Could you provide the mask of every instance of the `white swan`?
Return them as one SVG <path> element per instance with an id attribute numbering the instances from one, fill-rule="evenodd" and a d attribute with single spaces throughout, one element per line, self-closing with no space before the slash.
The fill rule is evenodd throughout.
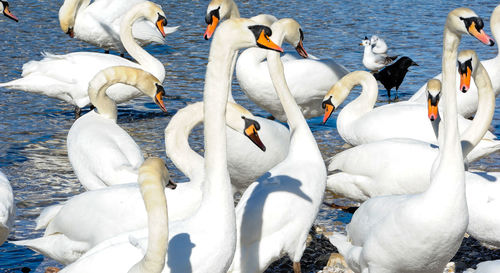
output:
<path id="1" fill-rule="evenodd" d="M 342 77 L 348 73 L 346 68 L 331 59 L 297 59 L 290 57 L 282 58 L 286 79 L 291 92 L 305 117 L 306 118 L 316 117 L 322 114 L 321 103 L 324 96 L 331 86 Z M 242 52 L 237 61 L 236 66 L 236 76 L 242 91 L 246 94 L 249 99 L 262 108 L 281 121 L 286 121 L 286 116 L 272 84 L 267 65 L 265 49 L 251 48 Z M 303 46 L 304 35 L 302 34 L 300 39 L 292 45 L 302 57 L 306 58 L 308 56 Z"/>
<path id="2" fill-rule="evenodd" d="M 90 80 L 101 70 L 110 66 L 122 65 L 140 68 L 152 74 L 161 82 L 165 79 L 165 70 L 163 64 L 140 47 L 133 39 L 131 29 L 133 22 L 144 18 L 156 24 L 160 32 L 164 35 L 163 26 L 165 16 L 160 6 L 148 1 L 135 5 L 123 18 L 120 30 L 120 37 L 128 52 L 138 63 L 133 62 L 115 55 L 87 52 L 78 52 L 61 55 L 45 54 L 45 58 L 40 61 L 31 61 L 23 65 L 23 77 L 0 85 L 2 87 L 36 93 L 40 93 L 50 97 L 60 99 L 77 107 L 77 115 L 79 115 L 79 109 L 89 104 L 90 100 L 87 91 Z M 118 84 L 112 87 L 106 92 L 115 102 L 121 103 L 143 94 L 137 88 Z"/>
<path id="3" fill-rule="evenodd" d="M 18 22 L 18 18 L 13 14 L 11 12 L 9 8 L 9 4 L 8 1 L 2 0 L 0 2 L 0 13 L 2 13 L 7 17 L 17 22 Z"/>
<path id="4" fill-rule="evenodd" d="M 36 229 L 46 228 L 44 237 L 17 242 L 16 244 L 25 245 L 64 264 L 72 263 L 84 253 L 101 242 L 123 233 L 145 228 L 147 227 L 147 215 L 142 202 L 138 184 L 134 183 L 113 186 L 85 192 L 70 199 L 62 204 L 49 207 L 43 210 L 37 221 Z M 193 127 L 200 123 L 202 118 L 196 113 L 203 112 L 203 103 L 199 102 L 187 106 L 176 113 L 169 123 L 165 130 L 165 146 L 167 154 L 178 168 L 191 180 L 185 183 L 178 183 L 175 189 L 166 188 L 165 193 L 169 201 L 169 215 L 170 221 L 178 221 L 190 217 L 198 210 L 202 197 L 201 187 L 204 177 L 204 158 L 190 148 L 187 137 Z M 228 102 L 226 114 L 226 122 L 232 129 L 253 140 L 256 144 L 261 145 L 256 130 L 260 125 L 252 120 L 253 115 L 241 106 Z M 90 212 L 82 215 L 82 211 Z"/>
<path id="5" fill-rule="evenodd" d="M 252 21 L 244 19 L 225 20 L 219 27 L 213 38 L 206 75 L 204 96 L 205 170 L 205 176 L 202 188 L 203 196 L 200 206 L 196 213 L 185 220 L 169 223 L 169 249 L 164 270 L 161 272 L 226 272 L 231 262 L 234 253 L 236 241 L 236 231 L 233 199 L 226 164 L 225 112 L 230 83 L 231 62 L 236 50 L 244 47 L 260 45 L 279 50 L 283 50 L 271 42 L 265 33 L 269 33 L 269 29 L 265 26 L 255 25 Z M 137 249 L 128 243 L 128 240 L 103 242 L 104 246 L 110 245 L 105 254 L 101 254 L 96 251 L 88 252 L 77 261 L 66 268 L 64 272 L 123 272 L 134 262 L 122 259 L 129 253 Z M 136 245 L 144 245 L 148 238 L 145 230 L 141 230 L 135 240 Z M 93 249 L 98 250 L 102 247 L 97 246 Z"/>
<path id="6" fill-rule="evenodd" d="M 320 206 L 324 190 L 326 177 L 326 170 L 316 142 L 300 110 L 287 86 L 279 53 L 269 52 L 268 57 L 268 65 L 272 80 L 287 116 L 291 134 L 289 153 L 284 160 L 255 182 L 246 190 L 236 208 L 236 221 L 238 236 L 236 251 L 230 272 L 263 272 L 270 263 L 286 253 L 294 263 L 294 272 L 300 272 L 300 259 L 305 249 L 306 239 L 310 228 L 315 219 Z M 273 35 L 279 44 L 285 39 L 296 44 L 300 39 L 300 25 L 292 19 L 282 19 L 272 25 Z"/>
<path id="7" fill-rule="evenodd" d="M 359 97 L 352 101 L 341 110 L 337 118 L 337 129 L 341 137 L 348 143 L 354 146 L 394 138 L 408 138 L 433 144 L 437 144 L 435 129 L 427 117 L 428 110 L 426 105 L 414 102 L 402 101 L 373 108 L 378 94 L 378 86 L 376 81 L 369 72 L 357 71 L 347 75 L 331 88 L 322 104 L 325 109 L 324 123 L 332 113 L 345 99 L 354 86 L 358 84 L 362 86 L 362 91 Z M 495 135 L 488 131 L 481 139 L 477 146 L 467 155 L 467 161 L 472 162 L 498 149 L 500 144 Z M 460 116 L 458 118 L 459 129 L 462 135 L 473 122 Z"/>
<path id="8" fill-rule="evenodd" d="M 126 50 L 120 39 L 120 22 L 126 13 L 137 4 L 145 2 L 145 0 L 129 0 L 125 1 L 113 0 L 96 0 L 90 3 L 90 0 L 65 0 L 59 11 L 59 20 L 61 28 L 64 33 L 98 47 L 108 50 L 114 50 L 123 54 Z M 163 35 L 157 31 L 155 24 L 146 20 L 138 20 L 132 27 L 133 36 L 140 47 L 153 43 L 165 44 L 166 42 Z M 157 24 L 161 24 L 166 25 L 166 18 L 158 18 Z M 174 32 L 176 28 L 167 28 L 165 30 L 167 34 Z"/>
<path id="9" fill-rule="evenodd" d="M 400 194 L 409 194 L 421 192 L 429 187 L 432 163 L 439 153 L 439 148 L 431 143 L 410 139 L 398 138 L 400 139 L 389 139 L 363 144 L 342 152 L 332 157 L 328 166 L 329 171 L 341 171 L 328 176 L 327 189 L 338 194 L 357 201 L 364 201 L 369 198 L 381 195 Z M 464 157 L 479 143 L 491 124 L 495 109 L 495 98 L 487 72 L 480 63 L 476 53 L 470 50 L 463 50 L 458 57 L 458 64 L 471 63 L 472 75 L 476 81 L 479 91 L 479 106 L 477 114 L 469 126 L 461 136 L 461 143 Z M 441 87 L 439 80 L 433 79 L 428 82 L 429 102 L 429 111 L 432 118 L 438 118 L 437 101 Z M 496 140 L 496 147 L 492 146 L 490 150 L 482 151 L 487 154 L 500 149 L 500 142 Z M 438 123 L 440 119 L 436 119 L 434 123 Z"/>
<path id="10" fill-rule="evenodd" d="M 89 97 L 96 110 L 90 112 L 75 121 L 68 133 L 67 140 L 68 156 L 74 171 L 82 185 L 88 190 L 93 190 L 111 185 L 136 182 L 138 169 L 144 160 L 140 149 L 130 135 L 117 124 L 117 107 L 115 102 L 107 96 L 106 92 L 110 86 L 119 83 L 133 86 L 152 98 L 155 103 L 164 111 L 167 112 L 162 99 L 165 92 L 160 82 L 151 74 L 142 70 L 126 66 L 108 67 L 100 72 L 89 82 Z"/>
<path id="11" fill-rule="evenodd" d="M 465 188 L 464 168 L 457 121 L 455 82 L 455 66 L 458 45 L 462 34 L 469 34 L 467 22 L 477 24 L 480 20 L 474 12 L 465 8 L 458 8 L 448 14 L 444 31 L 443 46 L 443 98 L 447 104 L 444 110 L 444 120 L 441 124 L 444 132 L 440 133 L 440 154 L 436 162 L 436 168 L 432 175 L 430 187 L 423 193 L 411 195 L 396 195 L 375 197 L 363 203 L 353 216 L 351 222 L 347 227 L 348 237 L 334 233 L 329 240 L 337 247 L 351 269 L 356 272 L 442 272 L 448 262 L 457 251 L 461 243 L 468 224 L 468 218 Z M 481 28 L 477 30 L 482 32 L 480 38 L 485 35 Z M 475 35 L 479 32 L 470 31 Z"/>
<path id="12" fill-rule="evenodd" d="M 0 171 L 0 245 L 2 245 L 7 239 L 9 233 L 14 223 L 15 213 L 15 209 L 14 198 L 12 188 L 6 176 Z"/>
<path id="13" fill-rule="evenodd" d="M 458 113 L 467 118 L 474 116 L 477 110 L 478 100 L 478 93 L 474 84 L 472 82 L 470 90 L 463 94 L 457 84 L 457 95 Z M 492 81 L 493 89 L 496 97 L 500 92 L 500 44 L 497 44 L 499 53 L 495 58 L 486 60 L 481 62 L 487 71 Z M 500 39 L 500 5 L 493 10 L 490 20 L 490 28 L 493 36 L 496 40 Z M 408 100 L 419 103 L 425 104 L 427 99 L 424 85 Z M 433 78 L 441 79 L 441 73 Z M 456 72 L 457 82 L 458 83 L 459 76 Z"/>
<path id="14" fill-rule="evenodd" d="M 147 212 L 147 222 L 148 222 L 146 231 L 148 240 L 141 245 L 135 237 L 142 234 L 138 232 L 129 232 L 123 233 L 99 245 L 90 251 L 95 255 L 120 255 L 119 258 L 124 260 L 125 265 L 117 264 L 100 264 L 99 272 L 121 272 L 138 273 L 143 272 L 160 273 L 164 267 L 168 246 L 169 232 L 167 202 L 163 190 L 169 178 L 169 174 L 162 159 L 153 157 L 144 161 L 139 170 L 139 177 L 138 181 L 143 202 L 143 206 Z M 112 246 L 118 242 L 129 245 L 130 252 L 115 253 L 111 252 L 113 250 Z M 59 272 L 74 272 L 70 267 L 64 269 Z"/>

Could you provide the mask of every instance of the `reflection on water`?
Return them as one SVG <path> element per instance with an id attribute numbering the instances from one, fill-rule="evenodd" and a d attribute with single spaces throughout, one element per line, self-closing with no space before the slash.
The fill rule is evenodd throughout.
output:
<path id="1" fill-rule="evenodd" d="M 410 70 L 399 92 L 400 98 L 406 99 L 430 78 L 440 71 L 442 28 L 447 12 L 456 7 L 467 5 L 471 1 L 388 1 L 329 1 L 325 0 L 307 1 L 290 0 L 262 1 L 238 1 L 242 17 L 267 12 L 278 17 L 292 17 L 300 22 L 305 34 L 305 49 L 316 56 L 336 59 L 350 70 L 362 69 L 362 48 L 358 44 L 365 35 L 377 34 L 387 41 L 392 55 L 407 55 L 421 65 Z M 62 201 L 83 190 L 76 179 L 67 158 L 66 145 L 66 135 L 73 121 L 73 107 L 47 97 L 0 88 L 0 168 L 9 177 L 15 192 L 17 215 L 14 231 L 10 235 L 9 240 L 17 240 L 42 236 L 42 231 L 33 231 L 35 219 L 43 207 Z M 165 158 L 163 139 L 163 131 L 172 115 L 188 103 L 201 100 L 204 75 L 210 41 L 203 40 L 205 10 L 208 1 L 161 1 L 171 26 L 180 25 L 179 30 L 167 38 L 168 46 L 148 46 L 148 50 L 166 66 L 165 90 L 170 97 L 166 102 L 169 113 L 161 113 L 149 98 L 139 98 L 129 104 L 119 107 L 119 124 L 131 134 L 146 154 Z M 63 1 L 33 0 L 11 0 L 11 11 L 21 19 L 18 24 L 0 15 L 0 24 L 3 32 L 0 42 L 0 83 L 20 76 L 22 64 L 33 59 L 39 60 L 43 51 L 60 54 L 76 51 L 102 51 L 70 38 L 60 30 L 56 12 Z M 6 243 L 0 249 L 0 271 L 17 272 L 24 266 L 35 268 L 54 263 L 29 250 Z M 321 118 L 313 118 L 309 122 L 325 159 L 342 150 L 343 142 L 335 131 L 335 115 L 326 126 L 321 125 Z M 317 222 L 331 229 L 342 230 L 350 215 L 324 207 L 320 212 Z M 497 52 L 496 47 L 485 47 L 470 37 L 464 37 L 461 48 L 476 49 L 481 59 L 493 58 Z M 493 1 L 476 1 L 470 7 L 485 19 L 486 31 L 491 34 L 488 18 L 497 3 Z M 497 154 L 473 164 L 474 169 L 498 170 L 499 155 Z M 236 99 L 256 114 L 263 116 L 268 115 L 246 99 L 235 82 L 234 90 Z M 190 142 L 197 151 L 202 149 L 202 129 L 194 129 Z M 175 181 L 186 180 L 167 159 Z M 492 123 L 496 134 L 500 133 L 500 124 L 497 112 Z M 325 202 L 331 202 L 333 197 L 327 194 Z M 287 44 L 284 49 L 292 50 Z"/>

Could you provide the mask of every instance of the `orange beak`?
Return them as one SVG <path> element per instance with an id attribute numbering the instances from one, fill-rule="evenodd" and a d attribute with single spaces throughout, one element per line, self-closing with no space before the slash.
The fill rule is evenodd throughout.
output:
<path id="1" fill-rule="evenodd" d="M 5 16 L 17 22 L 19 21 L 17 17 L 11 13 L 7 5 L 6 7 L 5 5 L 4 10 L 3 12 Z"/>
<path id="2" fill-rule="evenodd" d="M 282 53 L 283 51 L 283 49 L 272 41 L 270 39 L 264 32 L 264 29 L 257 40 L 257 45 L 260 47 L 268 49 L 277 51 Z"/>
<path id="3" fill-rule="evenodd" d="M 164 91 L 159 91 L 161 92 L 157 92 L 155 96 L 155 102 L 160 108 L 163 112 L 167 112 L 167 110 L 165 106 L 163 101 Z"/>
<path id="4" fill-rule="evenodd" d="M 212 15 L 212 23 L 208 25 L 206 30 L 204 34 L 204 39 L 206 40 L 210 39 L 215 31 L 216 28 L 219 21 L 219 20 L 216 16 Z"/>
<path id="5" fill-rule="evenodd" d="M 332 104 L 328 102 L 324 102 L 323 104 L 325 111 L 324 117 L 323 120 L 323 124 L 325 124 L 332 114 L 335 109 L 335 108 Z"/>
<path id="6" fill-rule="evenodd" d="M 431 99 L 429 99 L 428 102 L 428 118 L 432 121 L 436 120 L 438 116 L 438 107 L 436 104 L 435 106 L 431 104 Z"/>
<path id="7" fill-rule="evenodd" d="M 487 35 L 483 29 L 482 28 L 479 32 L 476 28 L 476 26 L 475 22 L 472 22 L 468 29 L 469 33 L 478 39 L 478 40 L 487 45 L 492 46 L 495 44 L 494 40 Z"/>
<path id="8" fill-rule="evenodd" d="M 165 30 L 164 32 L 164 27 L 166 24 L 165 18 L 159 18 L 156 23 L 156 25 L 158 29 L 164 38 L 166 37 Z"/>
<path id="9" fill-rule="evenodd" d="M 470 67 L 467 67 L 467 72 L 465 73 L 461 73 L 460 78 L 460 90 L 464 93 L 468 91 L 470 87 L 471 77 L 471 71 Z"/>
<path id="10" fill-rule="evenodd" d="M 262 142 L 257 132 L 257 130 L 255 126 L 255 124 L 250 124 L 245 130 L 245 135 L 257 146 L 263 151 L 265 152 L 266 151 L 266 147 L 265 146 Z"/>

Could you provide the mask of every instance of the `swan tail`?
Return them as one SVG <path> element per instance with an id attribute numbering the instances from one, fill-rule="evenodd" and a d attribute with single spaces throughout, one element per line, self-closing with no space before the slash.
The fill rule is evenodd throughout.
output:
<path id="1" fill-rule="evenodd" d="M 39 230 L 47 227 L 48 225 L 55 217 L 59 212 L 64 205 L 63 204 L 59 204 L 57 205 L 53 205 L 48 207 L 44 209 L 36 220 L 35 219 L 36 225 L 35 230 Z"/>
<path id="2" fill-rule="evenodd" d="M 65 235 L 61 234 L 52 235 L 34 239 L 23 240 L 19 241 L 9 241 L 12 243 L 19 246 L 24 246 L 64 264 L 69 264 L 75 261 L 83 255 L 87 251 L 90 249 L 90 245 L 87 243 L 72 240 L 68 239 Z"/>
<path id="3" fill-rule="evenodd" d="M 362 247 L 352 245 L 351 243 L 345 235 L 335 233 L 329 237 L 330 242 L 336 247 L 338 251 L 344 258 L 347 264 L 350 268 L 356 272 L 362 272 L 361 267 L 362 251 Z"/>

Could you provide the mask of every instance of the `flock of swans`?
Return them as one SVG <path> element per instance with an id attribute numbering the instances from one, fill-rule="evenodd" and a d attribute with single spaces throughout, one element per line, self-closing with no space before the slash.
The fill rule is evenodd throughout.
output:
<path id="1" fill-rule="evenodd" d="M 162 85 L 166 74 L 163 64 L 141 47 L 151 43 L 164 44 L 166 35 L 177 30 L 167 26 L 167 19 L 161 6 L 145 0 L 118 1 L 114 0 L 65 0 L 59 11 L 60 26 L 64 33 L 103 49 L 106 53 L 76 52 L 62 55 L 44 54 L 43 59 L 23 64 L 21 78 L 4 83 L 0 87 L 41 94 L 75 105 L 76 119 L 67 135 L 68 158 L 81 185 L 87 190 L 62 203 L 44 208 L 36 221 L 36 229 L 45 229 L 42 237 L 10 242 L 28 247 L 65 265 L 61 272 L 261 272 L 284 254 L 291 257 L 294 273 L 301 272 L 300 260 L 304 252 L 309 231 L 318 213 L 326 189 L 336 194 L 362 203 L 347 226 L 347 235 L 336 233 L 329 237 L 352 271 L 359 273 L 396 272 L 441 272 L 457 251 L 466 233 L 490 247 L 500 247 L 500 173 L 468 171 L 468 163 L 500 150 L 500 142 L 489 129 L 495 110 L 495 97 L 500 91 L 500 78 L 495 59 L 482 62 L 474 50 L 457 51 L 462 35 L 471 35 L 487 46 L 496 44 L 485 32 L 483 20 L 469 8 L 457 8 L 448 14 L 443 34 L 442 74 L 428 81 L 410 100 L 374 107 L 378 96 L 378 84 L 373 74 L 365 71 L 350 72 L 332 59 L 321 59 L 307 53 L 303 45 L 304 33 L 299 23 L 290 17 L 281 19 L 262 13 L 249 19 L 242 18 L 234 0 L 212 0 L 207 7 L 205 39 L 211 39 L 202 100 L 177 111 L 165 129 L 166 154 L 190 181 L 176 184 L 172 180 L 163 160 L 155 157 L 145 158 L 134 140 L 117 122 L 117 104 L 146 94 L 162 111 L 167 111 L 163 98 L 167 93 Z M 337 117 L 337 130 L 342 139 L 353 147 L 337 154 L 325 163 L 306 119 L 323 115 L 325 123 L 358 84 L 363 88 L 360 95 L 341 109 Z M 12 189 L 6 176 L 0 172 L 0 243 L 5 242 L 14 220 L 15 209 Z M 375 36 L 364 39 L 365 55 L 375 56 L 363 62 L 370 70 L 379 70 L 393 60 L 383 39 Z M 255 116 L 232 98 L 231 87 L 233 73 L 247 97 L 282 122 Z M 193 128 L 204 123 L 204 157 L 189 147 L 188 138 Z M 500 261 L 490 261 L 466 272 L 486 273 L 500 271 Z M 491 15 L 491 29 L 495 38 L 500 38 L 500 9 L 499 5 Z M 7 2 L 1 0 L 1 12 L 17 22 Z M 283 42 L 293 45 L 297 52 L 281 55 Z M 109 53 L 110 49 L 123 55 L 126 51 L 136 62 Z M 81 108 L 89 105 L 94 109 L 81 116 Z M 106 16 L 101 11 L 113 9 L 113 16 Z M 236 193 L 242 194 L 236 206 L 233 199 Z"/>

